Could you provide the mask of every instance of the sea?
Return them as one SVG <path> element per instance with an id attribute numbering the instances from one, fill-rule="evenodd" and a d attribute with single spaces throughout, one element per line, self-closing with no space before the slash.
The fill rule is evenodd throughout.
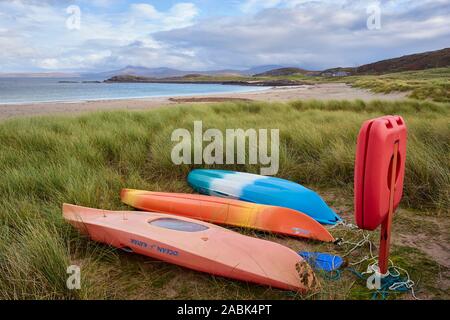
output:
<path id="1" fill-rule="evenodd" d="M 246 92 L 265 90 L 268 88 L 260 87 L 231 85 L 211 84 L 177 84 L 155 83 L 104 83 L 103 79 L 89 78 L 0 78 L 0 104 L 17 104 L 51 102 L 70 102 L 104 100 L 131 99 L 176 96 L 186 96 Z M 92 81 L 100 81 L 96 84 Z"/>

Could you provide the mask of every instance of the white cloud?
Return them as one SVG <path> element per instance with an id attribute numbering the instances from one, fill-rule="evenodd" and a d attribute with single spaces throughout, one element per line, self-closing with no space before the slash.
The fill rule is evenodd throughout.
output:
<path id="1" fill-rule="evenodd" d="M 182 26 L 186 26 L 192 24 L 193 19 L 198 15 L 199 11 L 197 7 L 192 3 L 177 3 L 169 10 L 168 14 L 164 17 L 163 22 L 167 25 L 173 28 L 177 28 Z"/>
<path id="2" fill-rule="evenodd" d="M 130 16 L 129 18 L 151 20 L 144 22 L 151 23 L 158 23 L 161 29 L 168 29 L 184 27 L 192 24 L 199 12 L 197 7 L 192 3 L 178 3 L 174 5 L 166 12 L 160 12 L 152 5 L 145 3 L 136 3 L 131 5 Z"/>
<path id="3" fill-rule="evenodd" d="M 155 8 L 155 7 L 149 4 L 143 3 L 137 3 L 131 5 L 131 9 L 134 15 L 149 19 L 157 19 L 161 17 L 161 13 L 158 12 Z"/>
<path id="4" fill-rule="evenodd" d="M 172 50 L 189 48 L 196 51 L 199 59 L 211 65 L 242 67 L 261 64 L 273 64 L 296 65 L 311 69 L 320 69 L 337 66 L 354 66 L 396 56 L 446 47 L 450 38 L 450 30 L 447 25 L 450 18 L 450 1 L 442 0 L 438 2 L 426 1 L 419 3 L 405 0 L 400 8 L 387 1 L 386 6 L 382 6 L 382 26 L 380 30 L 368 30 L 366 23 L 368 17 L 364 3 L 356 0 L 344 1 L 301 1 L 279 2 L 277 8 L 266 8 L 255 13 L 232 18 L 203 21 L 190 27 L 157 33 L 154 37 L 160 42 L 172 44 Z"/>
<path id="5" fill-rule="evenodd" d="M 312 69 L 320 69 L 337 65 L 352 66 L 399 55 L 447 47 L 450 34 L 448 26 L 450 15 L 450 0 L 430 0 L 416 1 L 410 0 L 382 1 L 382 29 L 369 31 L 366 26 L 366 7 L 368 2 L 360 0 L 249 0 L 242 2 L 239 8 L 244 11 L 227 17 L 208 18 L 208 12 L 199 19 L 201 8 L 190 2 L 177 3 L 163 10 L 144 1 L 127 6 L 123 0 L 97 0 L 93 3 L 86 0 L 10 0 L 0 0 L 0 71 L 73 69 L 92 70 L 116 69 L 126 65 L 140 65 L 150 67 L 166 66 L 185 69 L 244 67 L 262 64 L 274 64 L 295 65 Z M 76 3 L 81 6 L 81 30 L 69 30 L 65 27 L 67 16 L 65 6 Z M 120 12 L 112 10 L 107 6 L 122 3 L 124 10 Z"/>
<path id="6" fill-rule="evenodd" d="M 108 14 L 103 10 L 86 10 L 82 5 L 85 0 L 75 2 L 81 6 L 81 28 L 77 30 L 70 30 L 66 28 L 66 20 L 70 15 L 66 13 L 65 6 L 57 6 L 51 1 L 17 0 L 15 1 L 0 1 L 0 30 L 6 30 L 0 34 L 0 54 L 2 71 L 33 68 L 53 70 L 60 69 L 79 69 L 114 68 L 123 63 L 130 64 L 131 62 L 145 65 L 161 63 L 162 58 L 175 64 L 179 59 L 170 58 L 171 56 L 180 57 L 179 53 L 174 54 L 164 50 L 164 46 L 153 39 L 150 33 L 189 26 L 193 24 L 198 13 L 196 6 L 191 3 L 177 3 L 165 11 L 159 11 L 153 6 L 143 3 L 137 3 L 130 6 L 128 10 L 118 13 Z M 94 6 L 107 5 L 109 0 L 98 0 Z M 140 61 L 134 58 L 132 50 L 139 51 L 136 57 L 142 57 Z M 73 0 L 63 4 L 74 4 Z M 141 53 L 147 51 L 147 56 Z"/>
<path id="7" fill-rule="evenodd" d="M 83 54 L 84 55 L 72 55 L 65 57 L 52 58 L 48 58 L 36 61 L 37 66 L 44 69 L 55 70 L 73 69 L 75 65 L 79 69 L 87 69 L 95 67 L 97 64 L 102 63 L 107 59 L 111 57 L 111 51 L 107 50 Z"/>

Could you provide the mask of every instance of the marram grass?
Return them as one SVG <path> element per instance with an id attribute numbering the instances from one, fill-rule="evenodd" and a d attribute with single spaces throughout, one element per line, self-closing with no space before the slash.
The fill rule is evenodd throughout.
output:
<path id="1" fill-rule="evenodd" d="M 408 100 L 399 102 L 328 101 L 297 101 L 289 103 L 231 103 L 163 108 L 158 110 L 134 112 L 117 111 L 62 117 L 40 117 L 9 120 L 0 124 L 0 299 L 20 299 L 143 298 L 154 299 L 177 298 L 231 298 L 250 299 L 279 298 L 283 299 L 304 298 L 281 291 L 197 273 L 143 257 L 122 253 L 110 248 L 90 242 L 64 222 L 61 215 L 62 202 L 107 209 L 125 209 L 119 198 L 119 189 L 126 187 L 152 190 L 186 192 L 191 191 L 184 180 L 193 166 L 174 166 L 169 158 L 173 144 L 170 140 L 172 131 L 177 128 L 193 129 L 193 121 L 202 120 L 204 129 L 249 128 L 280 128 L 280 169 L 278 176 L 293 180 L 319 190 L 335 190 L 351 207 L 355 147 L 358 130 L 364 120 L 385 114 L 400 114 L 405 118 L 409 131 L 405 192 L 402 208 L 426 211 L 437 218 L 448 215 L 450 184 L 449 160 L 450 150 L 449 105 Z M 360 298 L 365 289 L 354 285 L 355 279 L 347 275 L 339 283 L 322 279 L 322 292 L 306 298 Z M 82 265 L 82 289 L 74 291 L 66 289 L 66 267 L 71 264 Z M 336 250 L 326 245 L 257 234 L 286 244 L 295 249 Z M 258 172 L 258 167 L 251 165 L 211 166 L 211 167 L 254 172 Z M 416 268 L 414 261 L 403 258 Z"/>
<path id="2" fill-rule="evenodd" d="M 450 102 L 450 67 L 438 68 L 416 71 L 411 71 L 394 73 L 374 76 L 362 76 L 348 77 L 347 81 L 357 87 L 369 89 L 375 92 L 387 93 L 396 92 L 407 92 L 410 98 L 421 100 L 433 100 L 437 102 Z"/>

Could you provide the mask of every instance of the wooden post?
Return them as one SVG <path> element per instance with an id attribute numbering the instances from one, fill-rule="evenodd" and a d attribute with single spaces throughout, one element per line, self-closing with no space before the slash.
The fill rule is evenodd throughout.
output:
<path id="1" fill-rule="evenodd" d="M 397 173 L 397 166 L 398 156 L 399 142 L 397 141 L 394 145 L 394 149 L 390 186 L 389 210 L 387 216 L 383 222 L 381 227 L 380 244 L 378 262 L 380 270 L 381 275 L 386 275 L 388 271 L 389 263 L 389 252 L 391 231 L 391 227 L 394 211 L 395 185 Z"/>

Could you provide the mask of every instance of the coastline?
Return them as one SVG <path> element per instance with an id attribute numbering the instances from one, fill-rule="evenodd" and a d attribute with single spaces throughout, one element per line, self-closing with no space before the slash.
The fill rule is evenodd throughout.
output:
<path id="1" fill-rule="evenodd" d="M 43 102 L 11 104 L 0 104 L 0 119 L 5 119 L 17 117 L 38 116 L 42 115 L 75 114 L 86 112 L 99 111 L 122 110 L 145 110 L 161 107 L 185 104 L 189 104 L 189 102 L 180 102 L 181 98 L 198 98 L 196 103 L 207 103 L 223 101 L 234 99 L 250 100 L 271 102 L 278 101 L 301 100 L 309 100 L 313 99 L 322 100 L 353 100 L 358 99 L 366 101 L 375 99 L 384 100 L 397 100 L 404 99 L 408 93 L 394 93 L 388 94 L 374 93 L 367 90 L 355 88 L 343 83 L 326 83 L 322 84 L 293 86 L 273 87 L 267 87 L 261 90 L 255 90 L 243 92 L 198 94 L 188 95 L 179 95 L 159 97 L 115 99 L 91 100 L 56 102 Z M 207 101 L 209 96 L 212 101 Z"/>
<path id="2" fill-rule="evenodd" d="M 274 87 L 262 87 L 246 88 L 243 85 L 244 89 L 238 91 L 228 92 L 214 92 L 214 91 L 206 93 L 188 93 L 180 95 L 170 95 L 172 94 L 164 95 L 142 96 L 130 97 L 104 98 L 87 99 L 69 100 L 56 100 L 40 101 L 18 102 L 10 102 L 4 103 L 0 102 L 0 109 L 2 106 L 19 105 L 17 106 L 26 105 L 30 105 L 37 104 L 35 105 L 46 104 L 73 104 L 94 102 L 111 101 L 143 100 L 164 99 L 176 98 L 180 97 L 190 97 L 220 95 L 225 95 L 245 93 L 251 93 L 263 91 L 272 89 Z"/>

